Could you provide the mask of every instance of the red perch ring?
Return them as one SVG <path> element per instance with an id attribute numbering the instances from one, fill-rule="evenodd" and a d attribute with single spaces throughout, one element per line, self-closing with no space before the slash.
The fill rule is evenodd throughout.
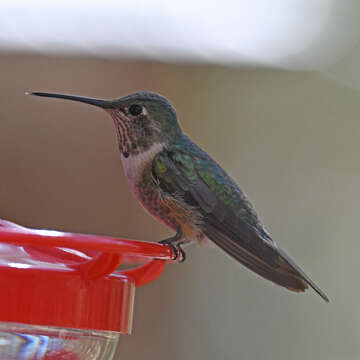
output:
<path id="1" fill-rule="evenodd" d="M 156 279 L 162 272 L 167 262 L 171 261 L 175 255 L 170 246 L 156 243 L 118 238 L 69 233 L 59 231 L 31 229 L 4 220 L 0 220 L 0 305 L 0 321 L 81 329 L 91 329 L 117 332 L 128 335 L 131 331 L 133 307 L 135 288 L 146 284 Z M 137 263 L 136 267 L 121 271 L 116 270 L 120 264 L 130 263 Z"/>

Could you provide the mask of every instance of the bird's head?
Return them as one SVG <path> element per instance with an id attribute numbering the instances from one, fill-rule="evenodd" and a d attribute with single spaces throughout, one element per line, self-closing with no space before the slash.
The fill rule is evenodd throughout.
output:
<path id="1" fill-rule="evenodd" d="M 138 154 L 147 150 L 154 144 L 166 145 L 182 134 L 177 118 L 175 110 L 166 98 L 155 93 L 145 92 L 136 92 L 118 99 L 108 100 L 97 99 L 79 96 L 63 94 L 38 92 L 33 92 L 28 94 L 39 96 L 64 99 L 89 104 L 104 109 L 112 118 L 115 124 L 117 132 L 120 151 L 125 157 Z"/>

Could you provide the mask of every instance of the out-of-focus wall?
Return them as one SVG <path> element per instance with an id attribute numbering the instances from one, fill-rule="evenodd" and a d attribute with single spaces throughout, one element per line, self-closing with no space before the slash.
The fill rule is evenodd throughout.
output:
<path id="1" fill-rule="evenodd" d="M 182 265 L 169 265 L 158 281 L 137 290 L 133 335 L 122 339 L 123 359 L 244 359 L 248 360 L 358 359 L 360 354 L 359 269 L 359 210 L 360 94 L 314 73 L 253 69 L 235 69 L 215 67 L 114 61 L 95 59 L 76 59 L 39 56 L 1 54 L 0 59 L 0 217 L 29 226 L 70 231 L 123 236 L 147 240 L 160 240 L 171 233 L 143 211 L 130 194 L 123 175 L 112 120 L 98 109 L 75 103 L 23 96 L 26 90 L 57 91 L 97 97 L 114 98 L 142 88 L 167 95 L 176 107 L 184 130 L 227 169 L 246 191 L 275 239 L 329 295 L 332 301 L 327 306 L 312 290 L 303 295 L 293 294 L 261 279 L 243 268 L 217 248 L 204 249 L 188 248 L 188 260 Z"/>

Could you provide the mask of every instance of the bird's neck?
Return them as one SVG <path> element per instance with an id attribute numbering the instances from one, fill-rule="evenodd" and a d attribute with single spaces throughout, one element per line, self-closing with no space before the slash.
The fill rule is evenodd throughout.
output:
<path id="1" fill-rule="evenodd" d="M 164 147 L 164 144 L 160 143 L 153 143 L 148 149 L 137 154 L 130 154 L 127 158 L 122 154 L 122 162 L 124 170 L 129 186 L 131 187 L 135 187 L 142 174 L 145 168 Z"/>

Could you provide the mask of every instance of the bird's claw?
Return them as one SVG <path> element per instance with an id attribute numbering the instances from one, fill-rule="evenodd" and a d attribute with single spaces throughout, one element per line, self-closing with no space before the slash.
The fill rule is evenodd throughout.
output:
<path id="1" fill-rule="evenodd" d="M 185 251 L 181 248 L 180 244 L 175 244 L 171 241 L 167 239 L 160 241 L 159 242 L 159 243 L 170 246 L 172 249 L 174 254 L 174 258 L 172 260 L 173 262 L 177 262 L 180 263 L 184 262 L 186 258 L 186 254 Z"/>

